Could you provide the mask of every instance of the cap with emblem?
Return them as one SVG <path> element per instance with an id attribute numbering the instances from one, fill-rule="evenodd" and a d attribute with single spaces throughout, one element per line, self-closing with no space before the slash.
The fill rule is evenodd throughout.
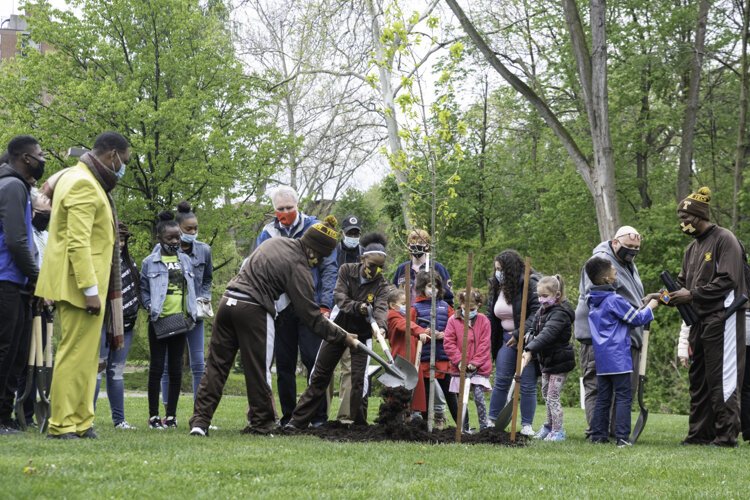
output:
<path id="1" fill-rule="evenodd" d="M 353 229 L 357 229 L 361 231 L 361 227 L 360 220 L 357 216 L 353 215 L 347 215 L 342 223 L 342 231 L 345 235 L 349 231 Z"/>
<path id="2" fill-rule="evenodd" d="M 709 204 L 711 199 L 711 190 L 707 187 L 702 187 L 696 192 L 692 193 L 680 202 L 678 206 L 678 212 L 684 212 L 695 216 L 705 220 L 710 220 L 710 208 Z"/>

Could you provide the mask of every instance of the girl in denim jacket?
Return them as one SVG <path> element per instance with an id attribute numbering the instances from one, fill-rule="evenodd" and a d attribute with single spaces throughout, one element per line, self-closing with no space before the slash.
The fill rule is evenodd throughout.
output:
<path id="1" fill-rule="evenodd" d="M 196 321 L 196 300 L 192 265 L 189 257 L 178 251 L 180 242 L 180 229 L 171 212 L 162 212 L 159 216 L 160 221 L 157 225 L 157 236 L 159 244 L 155 249 L 143 262 L 141 272 L 141 292 L 143 305 L 149 312 L 149 339 L 150 361 L 148 384 L 149 427 L 153 429 L 177 428 L 176 411 L 180 389 L 182 373 L 182 361 L 186 338 L 184 334 L 175 335 L 158 341 L 152 324 L 160 318 L 182 313 Z M 167 353 L 170 357 L 167 369 L 169 378 L 166 417 L 163 422 L 159 416 L 159 401 L 160 383 Z"/>

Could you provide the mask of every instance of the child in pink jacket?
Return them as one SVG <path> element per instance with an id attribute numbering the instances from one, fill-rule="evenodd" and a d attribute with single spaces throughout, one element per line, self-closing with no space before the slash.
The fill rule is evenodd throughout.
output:
<path id="1" fill-rule="evenodd" d="M 472 301 L 470 310 L 466 310 L 467 294 L 466 289 L 459 294 L 459 305 L 456 309 L 455 314 L 449 318 L 445 331 L 444 342 L 444 349 L 451 362 L 452 377 L 450 387 L 451 392 L 458 393 L 460 388 L 459 368 L 462 356 L 464 328 L 464 318 L 468 316 L 469 322 L 467 353 L 466 357 L 467 367 L 466 377 L 470 382 L 471 392 L 473 393 L 478 415 L 480 430 L 486 429 L 488 425 L 484 393 L 492 390 L 489 377 L 492 370 L 491 349 L 491 327 L 489 319 L 477 311 L 482 303 L 482 296 L 475 288 L 471 292 Z M 464 428 L 468 430 L 468 418 L 464 418 Z"/>

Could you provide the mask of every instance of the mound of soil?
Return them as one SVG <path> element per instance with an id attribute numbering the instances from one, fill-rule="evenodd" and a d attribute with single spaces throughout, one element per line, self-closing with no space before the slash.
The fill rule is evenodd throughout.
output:
<path id="1" fill-rule="evenodd" d="M 435 444 L 455 442 L 455 428 L 449 428 L 428 432 L 426 420 L 409 420 L 409 406 L 411 399 L 411 392 L 401 388 L 385 388 L 382 392 L 382 399 L 375 425 L 351 425 L 343 424 L 337 421 L 330 421 L 319 427 L 296 432 L 310 435 L 314 435 L 326 440 L 342 442 L 399 441 L 428 443 Z M 461 443 L 472 444 L 495 444 L 509 446 L 524 446 L 526 437 L 517 434 L 515 443 L 511 443 L 509 434 L 503 430 L 493 428 L 489 428 L 475 434 L 463 434 Z"/>

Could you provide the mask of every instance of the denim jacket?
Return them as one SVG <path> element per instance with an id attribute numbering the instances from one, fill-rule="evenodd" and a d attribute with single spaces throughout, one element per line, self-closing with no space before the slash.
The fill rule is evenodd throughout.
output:
<path id="1" fill-rule="evenodd" d="M 143 260 L 141 271 L 141 296 L 143 305 L 149 312 L 149 320 L 153 322 L 159 318 L 167 293 L 169 278 L 168 269 L 162 261 L 161 247 L 157 246 L 156 250 Z M 187 313 L 195 320 L 197 311 L 193 269 L 190 257 L 178 251 L 178 257 L 180 261 L 185 279 L 185 284 Z"/>
<path id="2" fill-rule="evenodd" d="M 186 253 L 191 260 L 194 277 L 194 287 L 196 294 L 196 298 L 202 298 L 210 301 L 211 297 L 213 276 L 212 253 L 211 248 L 208 244 L 198 241 L 193 241 L 191 253 Z M 152 253 L 159 249 L 160 245 L 157 243 L 152 250 Z M 179 253 L 185 253 L 180 244 Z"/>

